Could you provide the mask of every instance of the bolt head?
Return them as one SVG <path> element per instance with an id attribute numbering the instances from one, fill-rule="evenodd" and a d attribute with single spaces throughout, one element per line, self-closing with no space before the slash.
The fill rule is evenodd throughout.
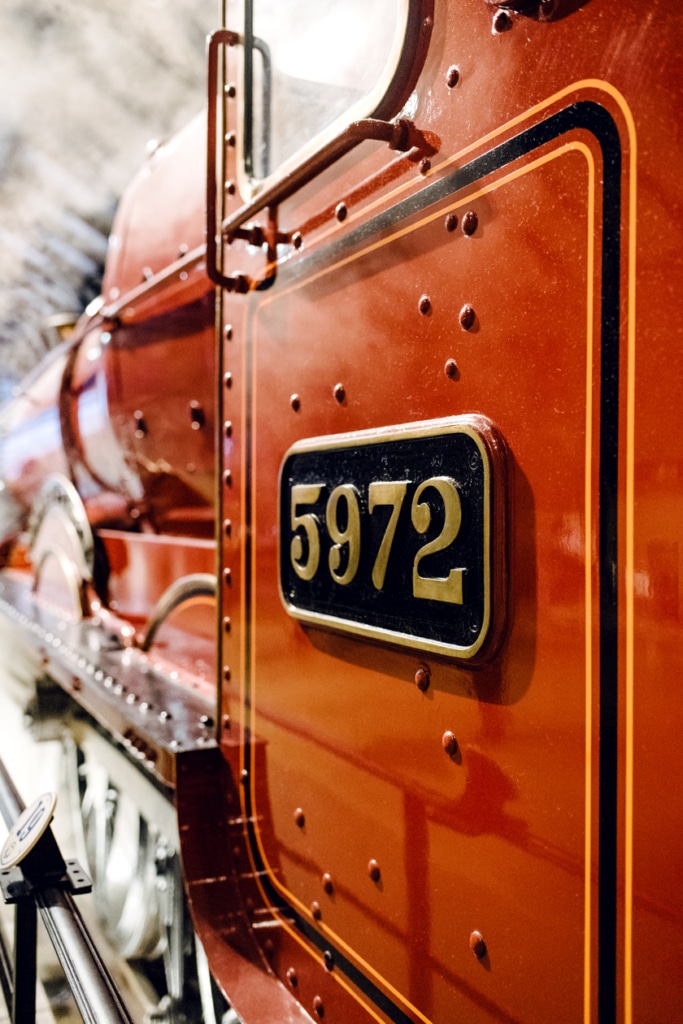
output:
<path id="1" fill-rule="evenodd" d="M 475 325 L 475 312 L 472 306 L 467 304 L 461 308 L 458 319 L 459 319 L 459 323 L 462 329 L 468 331 Z"/>
<path id="2" fill-rule="evenodd" d="M 296 824 L 299 828 L 303 828 L 305 824 L 305 815 L 303 809 L 299 807 L 294 812 L 294 820 Z"/>
<path id="3" fill-rule="evenodd" d="M 326 872 L 322 877 L 322 884 L 324 891 L 328 894 L 332 894 L 334 890 L 334 885 L 333 880 L 331 874 Z"/>
<path id="4" fill-rule="evenodd" d="M 471 933 L 469 940 L 470 949 L 478 959 L 483 959 L 487 953 L 487 948 L 482 933 L 476 930 Z"/>
<path id="5" fill-rule="evenodd" d="M 442 735 L 442 743 L 443 749 L 447 756 L 454 757 L 458 751 L 458 743 L 454 734 L 449 730 Z"/>
<path id="6" fill-rule="evenodd" d="M 424 667 L 419 667 L 415 673 L 414 679 L 418 689 L 422 692 L 424 692 L 429 688 L 430 682 L 430 674 L 428 669 Z"/>
<path id="7" fill-rule="evenodd" d="M 432 307 L 431 300 L 429 296 L 425 294 L 420 297 L 418 304 L 418 309 L 421 315 L 428 315 L 431 311 Z"/>
<path id="8" fill-rule="evenodd" d="M 446 82 L 448 87 L 451 88 L 455 87 L 458 83 L 460 79 L 460 72 L 457 66 L 453 65 L 448 69 L 446 76 Z"/>
<path id="9" fill-rule="evenodd" d="M 470 210 L 463 215 L 461 225 L 463 234 L 470 236 L 475 232 L 478 226 L 478 216 L 474 211 Z"/>
<path id="10" fill-rule="evenodd" d="M 507 10 L 499 9 L 494 15 L 492 25 L 492 29 L 495 34 L 499 34 L 508 30 L 513 26 L 512 18 Z"/>
<path id="11" fill-rule="evenodd" d="M 381 876 L 381 872 L 380 867 L 378 863 L 375 859 L 371 859 L 368 864 L 368 874 L 371 879 L 375 882 L 379 881 Z"/>

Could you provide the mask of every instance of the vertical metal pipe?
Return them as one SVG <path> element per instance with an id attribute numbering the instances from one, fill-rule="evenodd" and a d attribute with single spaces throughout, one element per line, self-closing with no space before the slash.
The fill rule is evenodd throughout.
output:
<path id="1" fill-rule="evenodd" d="M 35 1024 L 37 968 L 37 915 L 35 902 L 29 895 L 20 899 L 15 907 L 14 977 L 14 989 L 12 1003 L 12 1024 Z"/>

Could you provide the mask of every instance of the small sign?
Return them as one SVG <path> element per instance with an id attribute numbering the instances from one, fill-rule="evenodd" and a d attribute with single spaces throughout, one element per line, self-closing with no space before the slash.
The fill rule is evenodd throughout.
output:
<path id="1" fill-rule="evenodd" d="M 493 469 L 501 445 L 491 425 L 482 417 L 458 417 L 447 420 L 300 441 L 286 453 L 280 477 L 280 593 L 287 612 L 302 622 L 461 659 L 473 658 L 481 649 L 491 628 L 492 592 L 501 568 L 493 563 L 492 490 L 502 482 Z"/>
<path id="2" fill-rule="evenodd" d="M 0 853 L 0 869 L 7 870 L 18 865 L 35 846 L 51 823 L 57 801 L 57 795 L 49 791 L 41 796 L 25 809 L 11 830 Z"/>

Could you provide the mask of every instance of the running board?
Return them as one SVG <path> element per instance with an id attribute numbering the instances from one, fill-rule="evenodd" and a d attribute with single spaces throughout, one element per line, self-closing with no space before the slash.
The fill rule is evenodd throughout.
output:
<path id="1" fill-rule="evenodd" d="M 119 638 L 107 632 L 93 619 L 70 621 L 40 599 L 31 589 L 30 580 L 24 581 L 18 572 L 0 572 L 0 613 L 9 619 L 43 660 L 44 670 L 72 699 L 113 736 L 140 767 L 165 786 L 175 787 L 176 755 L 196 749 L 206 749 L 216 745 L 215 705 L 195 690 L 198 685 L 188 672 L 132 646 L 124 646 Z"/>

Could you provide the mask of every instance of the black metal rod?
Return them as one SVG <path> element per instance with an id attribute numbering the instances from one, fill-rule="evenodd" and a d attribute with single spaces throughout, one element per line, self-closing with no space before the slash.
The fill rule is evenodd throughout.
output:
<path id="1" fill-rule="evenodd" d="M 37 915 L 34 900 L 30 898 L 24 898 L 19 900 L 15 906 L 14 978 L 14 989 L 12 1003 L 12 1024 L 35 1024 L 37 967 Z"/>
<path id="2" fill-rule="evenodd" d="M 14 981 L 14 975 L 11 954 L 3 929 L 0 926 L 0 983 L 8 1012 L 11 1013 L 13 1003 Z"/>

